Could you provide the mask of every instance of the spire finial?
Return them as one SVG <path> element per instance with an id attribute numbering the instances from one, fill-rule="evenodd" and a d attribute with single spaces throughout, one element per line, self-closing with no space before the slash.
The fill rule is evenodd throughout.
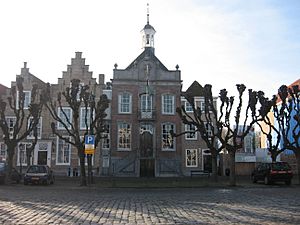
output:
<path id="1" fill-rule="evenodd" d="M 149 3 L 147 3 L 147 24 L 149 24 Z"/>

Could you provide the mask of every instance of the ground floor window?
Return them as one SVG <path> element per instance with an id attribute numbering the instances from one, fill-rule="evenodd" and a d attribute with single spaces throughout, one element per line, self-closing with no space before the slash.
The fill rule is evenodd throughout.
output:
<path id="1" fill-rule="evenodd" d="M 198 158 L 197 149 L 186 149 L 186 167 L 197 167 L 198 165 Z"/>
<path id="2" fill-rule="evenodd" d="M 64 140 L 58 137 L 57 144 L 57 164 L 61 164 L 70 165 L 71 147 L 71 145 Z"/>
<path id="3" fill-rule="evenodd" d="M 26 166 L 28 165 L 27 158 L 27 153 L 29 150 L 29 148 L 33 145 L 30 143 L 19 143 L 18 146 L 17 164 L 17 166 L 22 165 L 22 166 Z M 33 153 L 32 151 L 31 155 L 31 157 Z"/>
<path id="4" fill-rule="evenodd" d="M 7 152 L 7 147 L 5 143 L 0 143 L 0 161 L 5 161 L 6 160 Z"/>

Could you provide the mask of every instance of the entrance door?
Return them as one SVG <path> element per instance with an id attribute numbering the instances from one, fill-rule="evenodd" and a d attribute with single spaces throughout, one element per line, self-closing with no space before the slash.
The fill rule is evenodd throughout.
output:
<path id="1" fill-rule="evenodd" d="M 155 175 L 155 161 L 153 157 L 153 134 L 149 131 L 143 131 L 140 135 L 140 176 L 143 177 L 154 177 Z"/>
<path id="2" fill-rule="evenodd" d="M 37 164 L 40 165 L 47 165 L 47 151 L 38 151 L 38 157 Z"/>
<path id="3" fill-rule="evenodd" d="M 212 159 L 211 155 L 203 155 L 203 170 L 211 173 L 212 171 Z"/>
<path id="4" fill-rule="evenodd" d="M 154 177 L 155 175 L 154 166 L 155 168 L 155 160 L 153 159 L 141 159 L 140 162 L 140 177 Z"/>

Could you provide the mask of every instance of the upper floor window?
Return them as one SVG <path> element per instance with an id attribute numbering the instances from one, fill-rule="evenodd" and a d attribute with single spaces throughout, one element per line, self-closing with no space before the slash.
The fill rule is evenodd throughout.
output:
<path id="1" fill-rule="evenodd" d="M 118 126 L 118 147 L 119 149 L 123 149 L 130 150 L 131 146 L 131 129 L 130 124 L 126 123 L 119 123 Z"/>
<path id="2" fill-rule="evenodd" d="M 147 94 L 143 94 L 140 99 L 141 101 L 141 111 L 144 112 L 151 112 L 152 110 L 152 95 Z"/>
<path id="3" fill-rule="evenodd" d="M 208 137 L 212 137 L 213 135 L 213 124 L 208 122 L 206 122 L 205 125 L 206 134 Z"/>
<path id="4" fill-rule="evenodd" d="M 70 165 L 71 151 L 71 145 L 64 140 L 57 137 L 57 150 L 56 163 L 62 165 Z"/>
<path id="5" fill-rule="evenodd" d="M 37 125 L 37 138 L 40 139 L 41 139 L 42 129 L 42 116 L 41 118 L 40 116 L 39 121 Z M 32 130 L 29 135 L 28 134 L 27 139 L 34 139 L 34 133 Z M 29 120 L 28 125 L 28 127 L 33 119 L 32 116 Z"/>
<path id="6" fill-rule="evenodd" d="M 121 94 L 120 94 L 118 99 L 119 105 L 118 103 L 119 107 L 118 109 L 119 113 L 131 113 L 132 109 L 132 97 L 130 93 L 123 93 Z"/>
<path id="7" fill-rule="evenodd" d="M 191 104 L 187 101 L 185 101 L 185 106 L 184 104 L 185 108 L 185 111 L 188 112 L 193 112 L 193 108 Z"/>
<path id="8" fill-rule="evenodd" d="M 24 95 L 24 105 L 23 109 L 28 109 L 31 102 L 31 91 L 23 91 Z M 19 96 L 20 94 L 19 93 L 21 92 L 17 91 L 17 95 L 16 104 L 17 109 L 19 109 L 19 104 L 20 96 Z"/>
<path id="9" fill-rule="evenodd" d="M 174 95 L 166 94 L 162 96 L 162 114 L 171 114 L 171 115 L 175 113 L 175 99 Z"/>
<path id="10" fill-rule="evenodd" d="M 11 138 L 13 137 L 14 127 L 16 123 L 16 117 L 6 117 L 7 126 L 8 126 L 9 137 Z"/>
<path id="11" fill-rule="evenodd" d="M 62 124 L 65 124 L 69 130 L 71 128 L 72 120 L 72 111 L 70 107 L 61 107 L 63 108 L 58 108 L 58 115 L 59 117 L 62 121 L 62 123 L 58 122 L 58 129 L 65 129 L 64 125 Z"/>
<path id="12" fill-rule="evenodd" d="M 172 132 L 175 133 L 175 125 L 170 123 L 167 123 L 162 125 L 162 150 L 175 150 L 175 141 L 173 135 L 172 137 Z"/>
<path id="13" fill-rule="evenodd" d="M 91 121 L 91 111 L 90 107 L 81 107 L 80 114 L 80 129 L 87 129 L 85 128 L 89 129 Z"/>
<path id="14" fill-rule="evenodd" d="M 185 135 L 185 139 L 188 140 L 197 140 L 197 133 L 194 131 L 196 131 L 196 127 L 194 125 L 190 124 L 186 124 L 185 127 L 185 132 L 188 132 Z"/>

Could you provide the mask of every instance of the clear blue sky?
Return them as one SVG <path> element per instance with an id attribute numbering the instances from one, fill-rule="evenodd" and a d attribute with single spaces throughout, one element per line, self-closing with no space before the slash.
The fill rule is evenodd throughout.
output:
<path id="1" fill-rule="evenodd" d="M 116 62 L 120 69 L 125 68 L 142 52 L 140 31 L 146 23 L 146 4 L 150 3 L 150 23 L 157 31 L 155 38 L 155 51 L 158 58 L 172 71 L 177 63 L 182 73 L 183 86 L 185 90 L 195 79 L 202 85 L 208 83 L 212 84 L 216 95 L 221 88 L 226 88 L 234 95 L 235 83 L 244 83 L 249 88 L 265 91 L 269 96 L 275 92 L 281 84 L 289 84 L 300 78 L 300 1 L 296 0 L 194 0 L 127 0 L 111 0 L 107 1 L 95 0 L 25 0 L 0 1 L 0 23 L 1 27 L 0 46 L 1 77 L 0 83 L 10 87 L 10 81 L 15 80 L 15 75 L 19 73 L 24 61 L 27 61 L 30 72 L 46 82 L 55 83 L 75 55 L 75 51 L 81 51 L 95 78 L 100 73 L 105 73 L 107 82 L 112 78 L 113 66 Z"/>

